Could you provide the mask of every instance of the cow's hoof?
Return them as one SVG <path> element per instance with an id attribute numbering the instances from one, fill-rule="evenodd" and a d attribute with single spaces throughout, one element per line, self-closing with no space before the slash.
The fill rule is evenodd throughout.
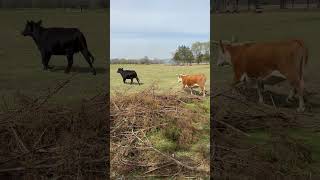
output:
<path id="1" fill-rule="evenodd" d="M 68 74 L 71 72 L 66 70 L 65 73 Z"/>
<path id="2" fill-rule="evenodd" d="M 91 74 L 96 75 L 96 72 L 94 72 Z"/>

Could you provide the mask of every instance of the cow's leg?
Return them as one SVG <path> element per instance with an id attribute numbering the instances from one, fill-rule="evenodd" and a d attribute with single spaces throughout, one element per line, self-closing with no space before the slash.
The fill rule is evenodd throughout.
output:
<path id="1" fill-rule="evenodd" d="M 193 91 L 192 87 L 190 87 L 191 93 L 191 95 L 193 95 Z"/>
<path id="2" fill-rule="evenodd" d="M 92 64 L 91 58 L 89 57 L 91 57 L 89 51 L 86 49 L 85 49 L 81 51 L 82 54 L 86 60 L 90 67 L 93 74 L 94 75 L 96 75 L 96 71 Z"/>
<path id="3" fill-rule="evenodd" d="M 131 78 L 131 83 L 129 84 L 133 84 L 133 78 Z"/>
<path id="4" fill-rule="evenodd" d="M 139 85 L 140 85 L 139 78 L 137 76 L 136 79 Z"/>
<path id="5" fill-rule="evenodd" d="M 73 53 L 72 55 L 71 53 L 67 55 L 68 63 L 66 70 L 65 68 L 65 73 L 69 73 L 73 64 Z"/>
<path id="6" fill-rule="evenodd" d="M 51 54 L 47 54 L 46 57 L 45 61 L 45 65 L 47 69 L 51 69 L 54 67 L 50 66 L 49 67 L 49 63 L 51 56 Z"/>
<path id="7" fill-rule="evenodd" d="M 125 84 L 126 83 L 126 79 L 124 77 L 123 79 L 123 83 Z"/>
<path id="8" fill-rule="evenodd" d="M 203 97 L 205 97 L 205 86 L 203 86 L 202 89 Z"/>
<path id="9" fill-rule="evenodd" d="M 262 94 L 264 89 L 264 85 L 262 80 L 258 79 L 257 82 L 257 89 L 259 98 L 259 102 L 260 104 L 264 104 L 263 95 L 264 94 Z"/>
<path id="10" fill-rule="evenodd" d="M 299 86 L 297 90 L 298 91 L 299 99 L 299 106 L 297 110 L 299 112 L 303 112 L 305 109 L 304 99 L 303 96 L 304 85 L 304 81 L 302 78 L 299 82 Z"/>
<path id="11" fill-rule="evenodd" d="M 286 99 L 287 102 L 293 101 L 292 100 L 297 91 L 296 88 L 293 87 L 293 89 L 292 87 L 287 98 Z"/>
<path id="12" fill-rule="evenodd" d="M 48 65 L 49 61 L 51 57 L 51 54 L 45 52 L 41 52 L 42 59 L 43 69 L 46 70 L 50 69 L 50 67 Z"/>

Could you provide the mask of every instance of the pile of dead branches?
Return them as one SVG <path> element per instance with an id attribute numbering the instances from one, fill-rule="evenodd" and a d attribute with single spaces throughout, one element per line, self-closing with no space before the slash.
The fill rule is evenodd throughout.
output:
<path id="1" fill-rule="evenodd" d="M 274 97 L 270 97 L 269 105 L 261 105 L 257 104 L 257 98 L 255 90 L 249 89 L 243 89 L 243 87 L 238 87 L 234 89 L 224 90 L 215 90 L 212 98 L 213 104 L 211 112 L 213 121 L 211 130 L 213 134 L 213 138 L 211 139 L 212 151 L 211 155 L 212 175 L 217 178 L 254 179 L 274 179 L 286 177 L 299 178 L 307 179 L 311 174 L 306 169 L 307 165 L 312 162 L 310 149 L 304 143 L 296 139 L 289 137 L 286 133 L 286 129 L 297 127 L 298 123 L 294 112 L 295 110 L 287 110 L 277 107 L 274 102 Z M 251 137 L 250 132 L 259 132 L 260 129 L 271 135 L 265 138 L 263 142 L 259 142 L 251 143 L 250 139 L 254 141 Z"/>
<path id="2" fill-rule="evenodd" d="M 163 152 L 155 147 L 148 137 L 148 134 L 161 129 L 176 127 L 180 132 L 174 136 L 180 149 L 197 141 L 197 131 L 192 124 L 201 121 L 208 121 L 209 117 L 203 116 L 203 112 L 195 112 L 183 106 L 188 102 L 202 101 L 196 97 L 185 97 L 183 98 L 173 94 L 158 94 L 154 93 L 154 87 L 150 88 L 138 93 L 117 93 L 111 97 L 111 125 L 110 129 L 111 143 L 111 177 L 115 178 L 125 176 L 123 177 L 133 176 L 137 178 L 158 176 L 156 177 L 192 176 L 205 176 L 209 174 L 209 151 L 202 162 L 197 162 L 188 157 L 183 158 L 175 156 L 175 152 Z M 209 147 L 204 147 L 204 149 L 209 149 Z"/>
<path id="3" fill-rule="evenodd" d="M 52 89 L 42 96 L 37 98 L 32 98 L 19 94 L 16 97 L 17 101 L 14 108 L 6 107 L 5 102 L 1 103 L 3 107 L 0 116 L 0 179 L 61 179 L 75 179 L 80 178 L 91 179 L 96 177 L 105 178 L 109 176 L 107 169 L 108 161 L 107 149 L 108 141 L 107 136 L 108 132 L 107 113 L 107 97 L 104 95 L 99 95 L 89 100 L 84 101 L 77 107 L 69 108 L 71 107 L 49 104 L 48 100 L 70 82 L 70 79 L 66 81 L 58 84 L 56 88 Z"/>

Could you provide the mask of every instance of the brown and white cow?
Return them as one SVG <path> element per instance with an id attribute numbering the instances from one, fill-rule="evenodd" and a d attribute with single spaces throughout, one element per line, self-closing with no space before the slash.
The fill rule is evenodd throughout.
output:
<path id="1" fill-rule="evenodd" d="M 203 96 L 205 96 L 205 88 L 206 76 L 203 74 L 185 75 L 187 74 L 179 74 L 178 77 L 178 82 L 182 82 L 183 88 L 183 89 L 189 87 L 191 90 L 191 95 L 193 95 L 193 90 L 192 88 L 196 87 L 200 87 L 200 88 L 202 91 Z"/>
<path id="2" fill-rule="evenodd" d="M 303 40 L 292 40 L 268 42 L 237 44 L 238 45 L 227 44 L 223 44 L 220 39 L 219 46 L 219 55 L 217 64 L 220 66 L 226 64 L 232 64 L 234 72 L 234 80 L 233 84 L 236 84 L 242 80 L 250 78 L 255 79 L 258 83 L 258 88 L 259 102 L 263 104 L 263 98 L 261 92 L 263 88 L 263 81 L 275 74 L 279 74 L 283 77 L 288 80 L 292 88 L 287 99 L 287 101 L 292 99 L 296 92 L 298 92 L 299 98 L 299 106 L 297 110 L 299 112 L 303 112 L 305 108 L 304 105 L 303 93 L 304 89 L 304 81 L 303 77 L 304 69 L 308 59 L 308 51 Z"/>

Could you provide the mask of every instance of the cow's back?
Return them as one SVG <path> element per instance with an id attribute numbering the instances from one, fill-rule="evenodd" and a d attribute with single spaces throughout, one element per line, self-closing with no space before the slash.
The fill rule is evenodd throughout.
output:
<path id="1" fill-rule="evenodd" d="M 269 74 L 273 71 L 278 70 L 283 72 L 287 72 L 289 68 L 290 69 L 294 68 L 298 68 L 300 64 L 300 59 L 297 58 L 302 49 L 300 43 L 295 40 L 288 40 L 290 41 L 271 42 L 259 43 L 255 43 L 248 45 L 242 46 L 238 46 L 235 50 L 231 57 L 234 62 L 235 70 L 238 71 L 240 70 L 252 77 L 265 76 Z"/>
<path id="2" fill-rule="evenodd" d="M 198 84 L 200 86 L 204 86 L 206 81 L 206 78 L 204 74 L 197 74 L 193 75 L 187 75 L 183 77 L 182 78 L 183 84 L 188 86 L 192 86 L 196 84 Z"/>
<path id="3" fill-rule="evenodd" d="M 47 28 L 42 32 L 41 37 L 41 47 L 53 53 L 54 54 L 62 54 L 60 55 L 66 54 L 67 49 L 68 50 L 72 50 L 73 52 L 77 52 L 83 49 L 86 44 L 85 40 L 82 38 L 83 34 L 76 28 Z"/>

